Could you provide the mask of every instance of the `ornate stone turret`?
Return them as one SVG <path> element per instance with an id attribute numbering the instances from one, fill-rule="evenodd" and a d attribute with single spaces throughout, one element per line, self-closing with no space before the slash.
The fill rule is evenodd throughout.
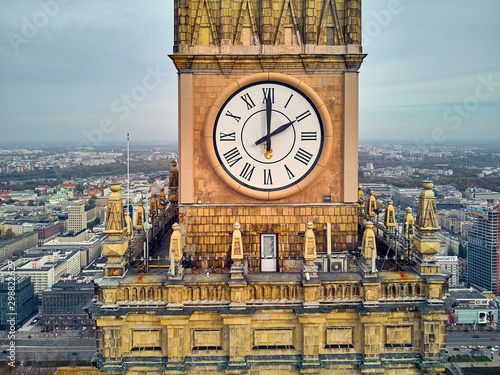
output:
<path id="1" fill-rule="evenodd" d="M 126 216 L 127 234 L 130 240 L 133 239 L 134 235 L 133 228 L 133 222 L 130 216 L 128 215 L 126 215 Z"/>
<path id="2" fill-rule="evenodd" d="M 403 220 L 403 226 L 402 231 L 403 229 L 403 235 L 408 239 L 412 239 L 414 235 L 415 229 L 415 222 L 414 218 L 412 214 L 412 209 L 408 207 L 407 209 L 406 207 L 406 213 Z"/>
<path id="3" fill-rule="evenodd" d="M 359 186 L 358 189 L 358 204 L 363 204 L 364 202 L 364 193 L 361 186 Z"/>
<path id="4" fill-rule="evenodd" d="M 244 253 L 243 248 L 242 235 L 240 230 L 241 226 L 238 222 L 235 222 L 233 226 L 232 242 L 231 251 L 231 259 L 233 263 L 231 267 L 231 279 L 239 279 L 243 278 L 243 269 L 242 262 Z"/>
<path id="5" fill-rule="evenodd" d="M 173 232 L 170 239 L 170 253 L 174 256 L 171 256 L 171 262 L 170 266 L 171 270 L 171 276 L 177 278 L 182 278 L 183 270 L 181 265 L 181 261 L 183 256 L 182 241 L 182 237 L 180 231 L 179 232 L 180 227 L 178 223 L 173 223 L 172 228 Z"/>
<path id="6" fill-rule="evenodd" d="M 164 188 L 161 188 L 158 200 L 158 206 L 159 212 L 163 212 L 168 204 Z"/>
<path id="7" fill-rule="evenodd" d="M 107 211 L 105 229 L 104 233 L 108 236 L 103 245 L 102 255 L 108 257 L 104 272 L 104 276 L 123 276 L 126 271 L 126 258 L 129 246 L 127 235 L 127 226 L 124 214 L 122 197 L 119 191 L 121 185 L 115 184 L 110 187 L 112 192 L 108 199 Z"/>
<path id="8" fill-rule="evenodd" d="M 436 200 L 433 190 L 432 192 L 433 184 L 431 181 L 424 181 L 423 184 L 424 189 L 419 198 L 419 208 L 415 225 L 416 231 L 413 240 L 414 246 L 417 251 L 415 269 L 422 274 L 434 274 L 440 272 L 439 268 L 433 256 L 438 253 L 440 249 L 440 242 L 436 235 L 440 228 L 438 224 L 436 204 Z"/>
<path id="9" fill-rule="evenodd" d="M 136 230 L 141 231 L 143 230 L 144 221 L 145 217 L 145 213 L 144 206 L 142 202 L 140 202 L 137 209 L 136 215 L 135 226 Z"/>
<path id="10" fill-rule="evenodd" d="M 172 204 L 177 204 L 179 199 L 178 193 L 179 183 L 177 164 L 174 160 L 171 165 L 171 169 L 169 177 L 169 184 L 168 201 Z"/>
<path id="11" fill-rule="evenodd" d="M 373 191 L 372 191 L 367 201 L 366 202 L 366 213 L 370 218 L 374 218 L 376 215 L 375 211 L 377 208 L 377 204 L 375 196 Z"/>
<path id="12" fill-rule="evenodd" d="M 361 271 L 366 275 L 370 273 L 373 274 L 376 272 L 375 265 L 375 260 L 377 252 L 376 243 L 376 236 L 373 230 L 373 226 L 374 226 L 372 222 L 367 222 L 365 226 L 365 230 L 363 234 L 361 250 L 362 261 L 361 266 Z"/>
<path id="13" fill-rule="evenodd" d="M 317 267 L 314 263 L 317 257 L 316 248 L 316 242 L 315 235 L 313 230 L 314 226 L 312 222 L 308 222 L 306 225 L 306 230 L 304 236 L 304 257 L 305 261 L 304 268 L 304 273 L 308 273 L 310 277 L 317 277 Z"/>
<path id="14" fill-rule="evenodd" d="M 357 199 L 358 205 L 358 215 L 362 215 L 363 211 L 364 204 L 365 202 L 364 197 L 364 193 L 361 186 L 359 186 L 358 189 L 358 201 Z"/>
<path id="15" fill-rule="evenodd" d="M 158 205 L 156 197 L 156 194 L 152 194 L 150 199 L 149 208 L 149 215 L 151 219 L 151 223 L 153 223 L 155 218 L 158 216 Z"/>
<path id="16" fill-rule="evenodd" d="M 392 199 L 387 202 L 387 206 L 385 211 L 384 220 L 384 224 L 386 228 L 391 229 L 395 227 L 396 226 L 395 213 L 395 212 Z"/>

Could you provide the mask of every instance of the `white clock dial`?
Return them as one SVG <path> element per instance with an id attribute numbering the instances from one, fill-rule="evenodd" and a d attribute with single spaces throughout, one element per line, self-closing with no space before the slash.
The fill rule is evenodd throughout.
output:
<path id="1" fill-rule="evenodd" d="M 251 84 L 240 89 L 227 99 L 218 113 L 213 130 L 213 143 L 215 152 L 220 164 L 228 175 L 238 183 L 251 189 L 259 191 L 277 191 L 289 188 L 306 177 L 315 166 L 322 152 L 324 137 L 323 124 L 316 108 L 310 99 L 300 91 L 282 82 L 264 81 Z"/>

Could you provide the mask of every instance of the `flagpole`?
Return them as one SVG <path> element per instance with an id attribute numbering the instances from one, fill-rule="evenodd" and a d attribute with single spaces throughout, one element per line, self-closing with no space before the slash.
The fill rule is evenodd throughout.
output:
<path id="1" fill-rule="evenodd" d="M 127 210 L 129 218 L 130 216 L 130 157 L 129 148 L 130 150 L 129 143 L 130 145 L 129 137 L 129 133 L 127 133 Z"/>

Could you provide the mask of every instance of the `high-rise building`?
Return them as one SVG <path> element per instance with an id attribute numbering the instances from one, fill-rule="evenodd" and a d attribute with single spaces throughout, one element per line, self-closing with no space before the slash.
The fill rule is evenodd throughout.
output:
<path id="1" fill-rule="evenodd" d="M 18 275 L 13 276 L 8 273 L 0 275 L 0 329 L 8 331 L 13 327 L 17 330 L 30 318 L 38 312 L 38 299 L 34 292 L 34 285 L 32 284 L 30 276 Z M 16 297 L 13 300 L 12 296 Z"/>
<path id="2" fill-rule="evenodd" d="M 500 205 L 481 206 L 467 206 L 468 211 L 474 219 L 472 224 L 469 227 L 467 240 L 468 272 L 468 281 L 473 285 L 482 290 L 490 291 L 498 296 L 500 292 Z"/>
<path id="3" fill-rule="evenodd" d="M 76 233 L 80 232 L 82 230 L 87 228 L 86 223 L 87 225 L 87 216 L 84 203 L 80 201 L 76 201 L 71 203 L 69 207 L 68 222 L 68 231 Z"/>

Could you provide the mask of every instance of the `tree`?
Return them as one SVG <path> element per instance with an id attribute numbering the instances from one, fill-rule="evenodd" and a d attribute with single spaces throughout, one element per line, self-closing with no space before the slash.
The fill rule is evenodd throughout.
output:
<path id="1" fill-rule="evenodd" d="M 43 207 L 44 205 L 45 207 L 45 201 L 41 200 L 43 201 L 40 201 L 38 205 Z"/>
<path id="2" fill-rule="evenodd" d="M 13 229 L 8 228 L 10 229 L 7 229 L 5 233 L 5 237 L 8 239 L 12 238 L 16 235 L 15 234 L 12 230 Z"/>

